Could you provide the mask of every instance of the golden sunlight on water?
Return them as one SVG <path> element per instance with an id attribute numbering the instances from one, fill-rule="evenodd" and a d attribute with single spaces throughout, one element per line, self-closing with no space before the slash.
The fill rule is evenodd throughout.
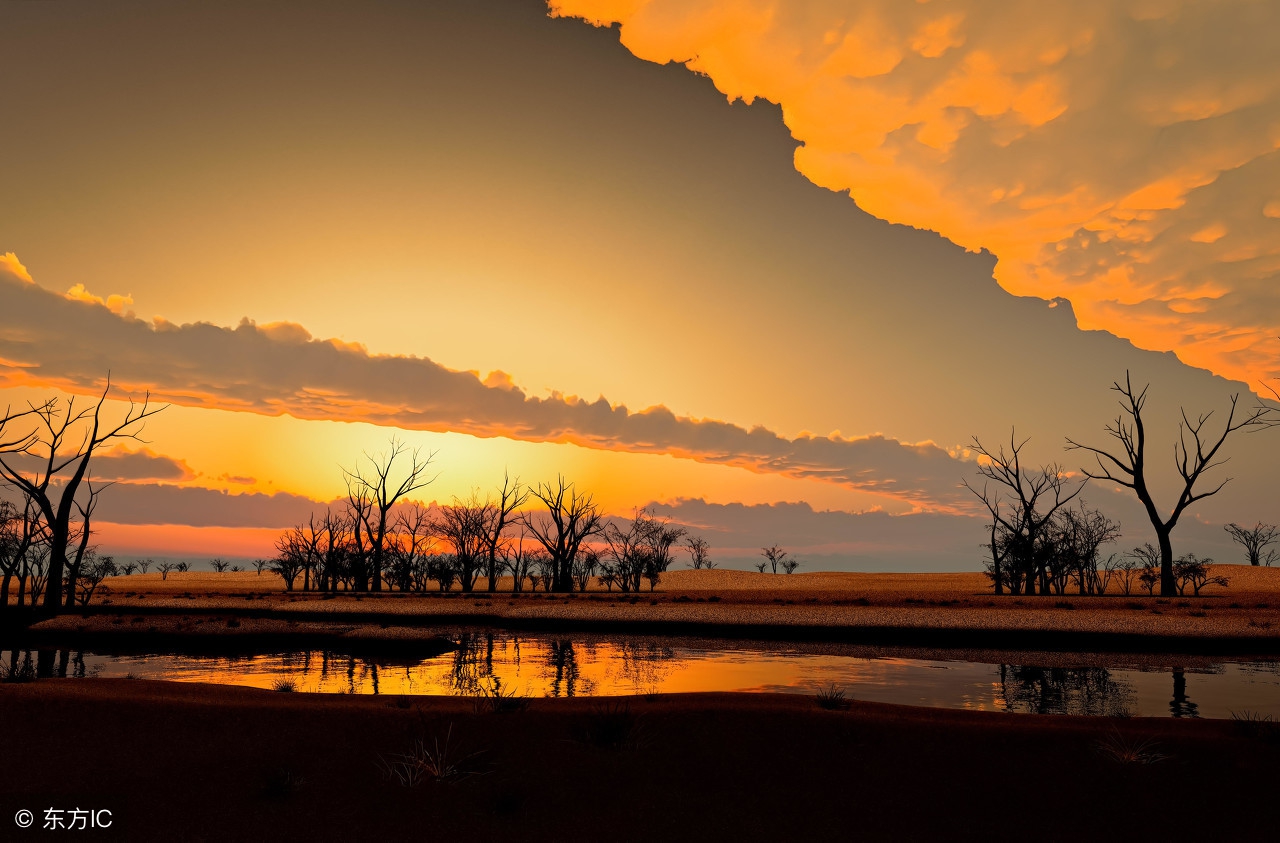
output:
<path id="1" fill-rule="evenodd" d="M 1228 717 L 1243 710 L 1280 717 L 1280 664 L 1273 662 L 1227 663 L 1195 668 L 1084 667 L 1061 668 L 902 658 L 866 658 L 771 645 L 724 642 L 711 646 L 693 646 L 684 641 L 620 636 L 612 638 L 472 630 L 454 634 L 458 649 L 434 658 L 357 655 L 321 650 L 239 656 L 65 654 L 66 675 L 137 678 L 226 684 L 281 690 L 281 682 L 300 692 L 397 695 L 482 695 L 496 690 L 531 697 L 599 696 L 716 691 L 810 693 L 835 686 L 857 700 L 976 710 L 1111 715 Z"/>

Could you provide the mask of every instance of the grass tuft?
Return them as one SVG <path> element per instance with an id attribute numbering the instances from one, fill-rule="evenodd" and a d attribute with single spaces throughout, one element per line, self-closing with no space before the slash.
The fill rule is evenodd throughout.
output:
<path id="1" fill-rule="evenodd" d="M 297 692 L 297 685 L 292 679 L 277 679 L 272 686 L 273 691 L 285 693 Z"/>
<path id="2" fill-rule="evenodd" d="M 454 783 L 473 776 L 484 775 L 487 771 L 479 763 L 480 752 L 464 753 L 452 738 L 452 723 L 441 741 L 437 736 L 428 743 L 426 739 L 417 739 L 406 753 L 378 757 L 377 763 L 385 778 L 404 787 L 416 787 L 425 782 Z"/>
<path id="3" fill-rule="evenodd" d="M 529 701 L 527 696 L 513 688 L 509 689 L 503 687 L 499 677 L 493 676 L 487 684 L 480 686 L 479 693 L 476 702 L 476 709 L 478 713 L 485 710 L 494 713 L 505 713 L 525 711 L 528 707 Z"/>
<path id="4" fill-rule="evenodd" d="M 646 729 L 642 717 L 632 711 L 626 699 L 603 702 L 593 707 L 576 730 L 580 742 L 610 750 L 639 749 L 647 743 Z"/>
<path id="5" fill-rule="evenodd" d="M 852 699 L 847 696 L 845 690 L 833 684 L 827 688 L 819 691 L 815 696 L 818 706 L 825 710 L 848 710 L 852 704 Z"/>
<path id="6" fill-rule="evenodd" d="M 1134 764 L 1147 765 L 1166 760 L 1167 756 L 1156 751 L 1159 744 L 1151 739 L 1127 738 L 1114 728 L 1111 733 L 1096 743 L 1095 748 L 1100 754 L 1119 764 L 1129 765 Z"/>

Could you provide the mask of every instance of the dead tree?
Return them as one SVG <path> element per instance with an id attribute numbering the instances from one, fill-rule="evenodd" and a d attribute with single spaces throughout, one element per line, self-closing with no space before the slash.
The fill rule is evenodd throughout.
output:
<path id="1" fill-rule="evenodd" d="M 103 393 L 92 406 L 77 409 L 75 398 L 67 399 L 65 413 L 56 398 L 41 405 L 29 404 L 29 410 L 21 414 L 34 418 L 36 429 L 17 440 L 0 444 L 0 476 L 33 502 L 39 509 L 49 532 L 49 567 L 41 614 L 52 616 L 57 613 L 64 596 L 64 582 L 68 565 L 68 546 L 73 537 L 72 519 L 77 494 L 88 475 L 91 458 L 101 446 L 114 440 L 132 439 L 142 441 L 139 434 L 144 421 L 165 408 L 149 406 L 149 395 L 139 404 L 131 400 L 123 421 L 114 426 L 104 425 L 101 415 L 111 386 L 109 375 Z M 40 465 L 28 475 L 2 456 L 6 449 L 11 453 L 19 451 L 36 457 Z M 87 428 L 81 435 L 78 445 L 74 443 L 76 433 L 83 427 Z M 61 476 L 69 469 L 70 476 Z"/>
<path id="2" fill-rule="evenodd" d="M 549 555 L 550 577 L 546 591 L 569 592 L 573 590 L 573 566 L 584 543 L 601 533 L 604 527 L 602 512 L 590 494 L 581 492 L 561 475 L 554 484 L 542 483 L 530 491 L 546 508 L 547 512 L 538 514 L 525 513 L 520 521 Z"/>
<path id="3" fill-rule="evenodd" d="M 1119 442 L 1122 451 L 1116 454 L 1067 439 L 1067 448 L 1087 451 L 1094 455 L 1098 468 L 1083 471 L 1088 477 L 1112 482 L 1134 491 L 1142 504 L 1155 531 L 1161 556 L 1161 597 L 1177 596 L 1178 590 L 1175 575 L 1171 533 L 1183 513 L 1191 504 L 1217 494 L 1231 478 L 1227 478 L 1208 491 L 1196 492 L 1195 487 L 1205 473 L 1227 461 L 1217 456 L 1229 435 L 1240 430 L 1256 430 L 1272 426 L 1271 408 L 1260 406 L 1238 413 L 1238 393 L 1231 396 L 1228 414 L 1220 434 L 1213 436 L 1204 429 L 1213 413 L 1200 414 L 1195 422 L 1191 422 L 1185 410 L 1180 410 L 1179 435 L 1174 447 L 1174 459 L 1183 487 L 1170 514 L 1163 517 L 1148 487 L 1145 456 L 1146 433 L 1142 414 L 1149 385 L 1134 389 L 1127 371 L 1125 384 L 1113 383 L 1112 390 L 1119 394 L 1121 411 L 1116 420 L 1105 428 L 1107 433 Z"/>
<path id="4" fill-rule="evenodd" d="M 454 570 L 463 592 L 471 592 L 485 562 L 488 545 L 491 503 L 480 501 L 474 494 L 468 502 L 455 499 L 454 504 L 439 507 L 439 513 L 433 524 L 434 533 L 447 541 L 452 548 Z"/>
<path id="5" fill-rule="evenodd" d="M 982 501 L 992 517 L 992 543 L 993 577 L 997 594 L 1003 593 L 1003 584 L 1021 585 L 1023 594 L 1036 594 L 1037 583 L 1042 594 L 1048 590 L 1047 563 L 1043 553 L 1045 532 L 1056 513 L 1079 494 L 1087 481 L 1075 485 L 1058 464 L 1049 464 L 1034 470 L 1021 466 L 1021 452 L 1028 440 L 1017 441 L 1015 433 L 1011 432 L 1009 452 L 1002 447 L 992 453 L 977 437 L 973 438 L 973 448 L 986 462 L 979 460 L 978 473 L 985 481 L 980 491 L 965 478 L 963 485 Z M 1000 486 L 1011 496 L 1008 510 L 1004 510 Z M 1023 567 L 1021 571 L 1012 571 L 1010 564 Z M 991 483 L 996 483 L 996 491 L 990 488 Z"/>
<path id="6" fill-rule="evenodd" d="M 1277 527 L 1259 522 L 1252 528 L 1246 528 L 1234 523 L 1226 524 L 1225 529 L 1237 543 L 1241 544 L 1246 550 L 1248 556 L 1249 564 L 1256 567 L 1262 565 L 1269 567 L 1279 558 L 1275 549 L 1267 550 L 1268 546 L 1277 541 Z"/>
<path id="7" fill-rule="evenodd" d="M 432 451 L 423 458 L 418 449 L 411 450 L 395 436 L 391 438 L 389 451 L 373 456 L 365 453 L 366 466 L 357 465 L 351 470 L 343 469 L 350 501 L 358 501 L 361 505 L 350 507 L 358 519 L 357 530 L 363 530 L 368 552 L 368 559 L 373 591 L 382 591 L 382 570 L 386 553 L 387 534 L 391 525 L 388 512 L 399 500 L 434 481 L 435 477 L 427 478 L 426 473 L 436 454 Z M 400 483 L 393 482 L 392 477 L 398 458 L 407 455 L 410 462 Z M 357 583 L 357 590 L 369 590 L 368 579 Z"/>
<path id="8" fill-rule="evenodd" d="M 715 566 L 715 562 L 709 558 L 709 544 L 707 540 L 700 536 L 689 535 L 686 539 L 685 546 L 690 554 L 689 566 L 696 570 L 706 569 L 711 571 Z"/>
<path id="9" fill-rule="evenodd" d="M 531 492 L 521 484 L 519 478 L 512 480 L 504 472 L 504 483 L 498 491 L 496 500 L 492 504 L 486 499 L 487 509 L 484 525 L 484 541 L 486 555 L 486 571 L 488 579 L 487 590 L 494 593 L 497 589 L 497 580 L 501 572 L 504 540 L 509 542 L 509 538 L 504 538 L 504 532 L 511 523 L 513 515 L 527 500 Z"/>
<path id="10" fill-rule="evenodd" d="M 772 574 L 777 574 L 778 566 L 785 563 L 787 556 L 787 552 L 777 545 L 774 545 L 766 548 L 762 548 L 761 552 L 770 566 Z"/>

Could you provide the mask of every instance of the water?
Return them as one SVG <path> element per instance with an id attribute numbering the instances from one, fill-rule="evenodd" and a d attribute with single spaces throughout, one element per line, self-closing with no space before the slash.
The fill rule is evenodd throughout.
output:
<path id="1" fill-rule="evenodd" d="M 761 642 L 714 642 L 650 637 L 529 634 L 495 630 L 458 630 L 452 636 L 461 643 L 457 651 L 426 659 L 363 657 L 320 649 L 239 656 L 175 654 L 110 655 L 81 651 L 61 651 L 53 671 L 67 676 L 125 677 L 270 688 L 284 680 L 303 692 L 398 695 L 405 694 L 477 695 L 495 687 L 534 697 L 617 695 L 711 691 L 811 693 L 836 685 L 856 700 L 948 708 L 1054 714 L 1201 717 L 1226 718 L 1245 711 L 1280 718 L 1280 661 L 1257 661 L 1154 667 L 1123 664 L 1123 656 L 1115 656 L 1113 667 L 1062 667 L 889 657 L 868 658 L 836 645 L 792 646 Z M 34 656 L 21 651 L 5 651 L 2 662 L 7 669 Z"/>

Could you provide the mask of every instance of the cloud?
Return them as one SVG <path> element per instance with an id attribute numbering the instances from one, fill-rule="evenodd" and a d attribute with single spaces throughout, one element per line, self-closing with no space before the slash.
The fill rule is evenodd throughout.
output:
<path id="1" fill-rule="evenodd" d="M 68 290 L 65 296 L 71 300 L 101 305 L 114 313 L 121 313 L 129 306 L 133 304 L 132 296 L 111 294 L 105 299 L 91 293 L 81 284 L 77 284 Z"/>
<path id="2" fill-rule="evenodd" d="M 648 508 L 655 515 L 666 518 L 704 536 L 715 547 L 725 550 L 747 550 L 754 556 L 760 547 L 778 544 L 793 552 L 842 552 L 847 554 L 914 555 L 933 553 L 954 558 L 957 554 L 972 557 L 983 538 L 982 529 L 986 522 L 982 517 L 944 513 L 917 513 L 893 515 L 880 511 L 857 513 L 838 511 L 816 511 L 806 502 L 783 502 L 751 505 L 739 503 L 718 504 L 695 498 L 666 503 L 651 503 Z"/>
<path id="3" fill-rule="evenodd" d="M 302 496 L 281 492 L 272 494 L 254 493 L 237 494 L 196 486 L 180 486 L 158 483 L 120 482 L 110 487 L 101 496 L 94 516 L 97 521 L 128 525 L 183 525 L 193 527 L 284 528 L 306 522 L 311 513 L 324 509 L 325 503 Z"/>
<path id="4" fill-rule="evenodd" d="M 956 487 L 965 464 L 931 442 L 908 444 L 880 435 L 858 438 L 802 436 L 790 440 L 762 427 L 748 428 L 720 421 L 679 417 L 661 405 L 635 412 L 601 398 L 591 401 L 554 393 L 545 398 L 528 396 L 497 371 L 482 382 L 475 373 L 449 370 L 426 358 L 369 354 L 361 345 L 314 339 L 299 325 L 260 327 L 246 319 L 233 329 L 205 323 L 178 325 L 159 319 L 150 322 L 111 312 L 104 304 L 66 299 L 35 286 L 0 279 L 0 386 L 52 386 L 75 392 L 93 388 L 109 370 L 115 384 L 129 393 L 150 392 L 153 400 L 194 406 L 314 419 L 360 421 L 403 428 L 542 442 L 570 443 L 589 448 L 663 454 L 759 472 L 827 481 L 928 507 L 969 507 L 971 501 Z"/>
<path id="5" fill-rule="evenodd" d="M 552 0 L 551 12 L 603 25 L 619 22 L 622 43 L 638 56 L 658 63 L 681 62 L 710 78 L 729 100 L 763 98 L 781 105 L 788 127 L 803 146 L 794 154 L 797 169 L 819 185 L 849 190 L 860 207 L 884 219 L 933 230 L 972 250 L 986 248 L 998 255 L 997 280 L 1015 294 L 1070 298 L 1084 328 L 1103 328 L 1149 349 L 1176 350 L 1185 361 L 1249 383 L 1280 374 L 1280 317 L 1273 293 L 1280 278 L 1280 56 L 1274 48 L 1280 5 L 1252 2 L 1066 2 L 971 0 L 942 4 L 870 0 L 823 0 L 778 4 L 746 0 Z"/>
<path id="6" fill-rule="evenodd" d="M 95 454 L 91 460 L 91 479 L 97 482 L 134 481 L 142 480 L 173 481 L 192 480 L 196 473 L 182 460 L 156 453 L 148 448 L 144 447 L 134 451 L 119 448 Z M 4 460 L 21 474 L 39 471 L 45 464 L 39 459 L 24 455 L 5 455 Z"/>
<path id="7" fill-rule="evenodd" d="M 25 266 L 20 262 L 15 254 L 11 252 L 7 252 L 0 256 L 0 273 L 6 274 L 21 281 L 33 284 L 33 280 Z"/>

